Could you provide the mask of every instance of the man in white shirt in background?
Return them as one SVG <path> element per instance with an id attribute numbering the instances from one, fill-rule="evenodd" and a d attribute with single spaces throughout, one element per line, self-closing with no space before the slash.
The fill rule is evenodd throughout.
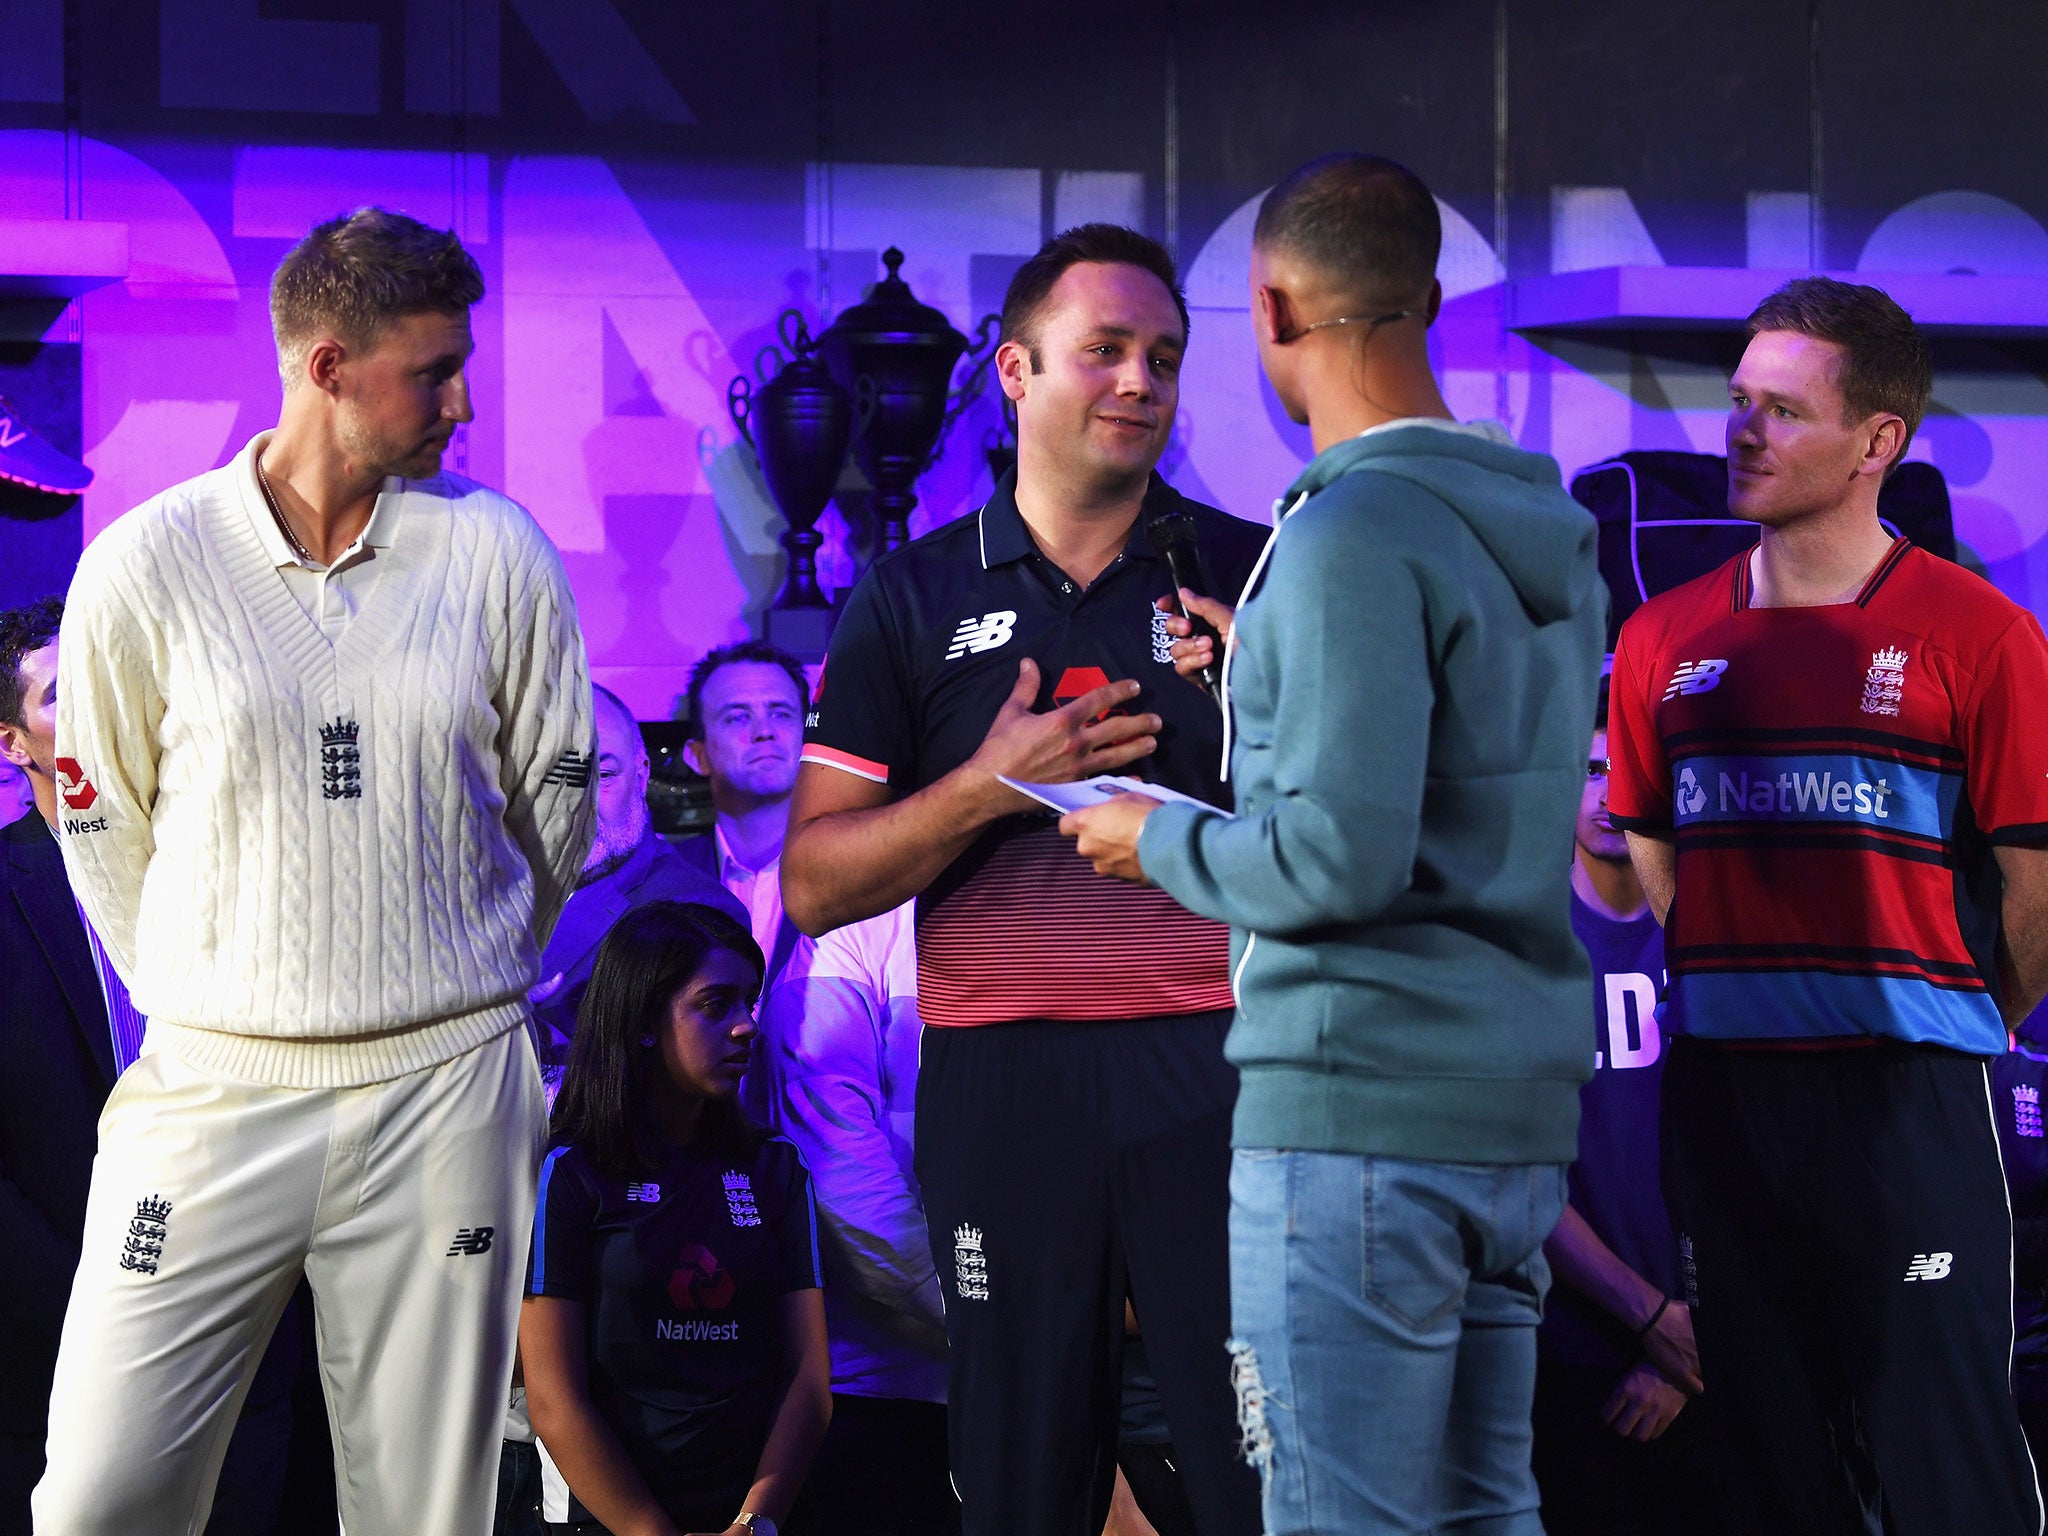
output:
<path id="1" fill-rule="evenodd" d="M 808 1483 L 805 1504 L 824 1536 L 944 1536 L 960 1529 L 960 1510 L 949 1481 L 945 1408 L 947 1363 L 942 1304 L 912 1160 L 919 1036 L 913 903 L 811 940 L 783 914 L 779 866 L 810 696 L 801 663 L 766 642 L 749 641 L 710 652 L 694 667 L 684 702 L 691 733 L 685 759 L 711 781 L 715 829 L 679 848 L 747 907 L 754 936 L 770 960 L 759 1013 L 762 1033 L 742 1096 L 750 1114 L 796 1142 L 812 1174 L 823 1226 L 834 1401 L 833 1426 Z"/>
<path id="2" fill-rule="evenodd" d="M 544 1114 L 525 997 L 591 837 L 592 703 L 583 645 L 559 556 L 524 508 L 440 467 L 450 436 L 471 417 L 465 372 L 481 274 L 454 236 L 376 208 L 319 226 L 283 260 L 271 291 L 283 395 L 279 423 L 221 467 L 148 501 L 100 534 L 82 557 L 62 622 L 56 737 L 63 852 L 80 904 L 151 1022 L 146 1051 L 116 1085 L 102 1119 L 79 1265 L 62 1334 L 35 1525 L 46 1536 L 201 1528 L 233 1421 L 268 1336 L 302 1272 L 312 1285 L 335 1442 L 340 1518 L 351 1536 L 488 1531 Z"/>

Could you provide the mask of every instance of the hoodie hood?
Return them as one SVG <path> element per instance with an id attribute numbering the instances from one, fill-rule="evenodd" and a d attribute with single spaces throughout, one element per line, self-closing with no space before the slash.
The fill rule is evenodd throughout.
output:
<path id="1" fill-rule="evenodd" d="M 1392 475 L 1418 484 L 1453 509 L 1497 562 L 1531 616 L 1539 622 L 1555 622 L 1581 610 L 1598 582 L 1595 518 L 1564 491 L 1556 462 L 1550 456 L 1521 450 L 1501 431 L 1453 430 L 1448 424 L 1396 423 L 1331 446 L 1312 460 L 1279 504 L 1288 511 L 1348 474 L 1367 471 Z"/>

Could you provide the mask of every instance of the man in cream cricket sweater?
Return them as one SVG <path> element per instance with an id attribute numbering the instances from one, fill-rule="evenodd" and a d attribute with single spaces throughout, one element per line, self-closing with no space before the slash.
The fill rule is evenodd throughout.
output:
<path id="1" fill-rule="evenodd" d="M 33 1502 L 45 1536 L 199 1531 L 240 1401 L 267 1337 L 302 1270 L 313 1285 L 343 1519 L 350 1536 L 487 1532 L 545 1111 L 525 1018 L 539 953 L 581 866 L 591 830 L 592 696 L 573 603 L 556 551 L 522 507 L 439 466 L 451 433 L 471 416 L 464 372 L 481 275 L 453 235 L 371 208 L 318 227 L 278 268 L 271 301 L 285 395 L 279 423 L 225 466 L 172 489 L 117 521 L 83 555 L 62 624 L 57 735 L 63 853 L 82 906 L 151 1022 L 148 1043 L 108 1101 L 51 1405 L 47 1471 Z"/>

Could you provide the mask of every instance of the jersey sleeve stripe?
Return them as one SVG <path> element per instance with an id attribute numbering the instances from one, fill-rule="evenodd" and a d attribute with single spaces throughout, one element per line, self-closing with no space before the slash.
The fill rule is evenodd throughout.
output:
<path id="1" fill-rule="evenodd" d="M 2023 823 L 1996 828 L 1989 831 L 1988 840 L 1995 846 L 2010 846 L 2034 848 L 2048 847 L 2048 823 Z"/>
<path id="2" fill-rule="evenodd" d="M 546 1246 L 545 1227 L 550 1180 L 556 1163 L 569 1148 L 565 1146 L 554 1149 L 545 1159 L 539 1175 L 532 1242 L 532 1269 L 531 1290 L 535 1295 L 544 1294 Z"/>
<path id="3" fill-rule="evenodd" d="M 840 750 L 813 743 L 804 748 L 801 760 L 835 768 L 883 785 L 889 783 L 889 770 L 887 765 L 874 762 Z"/>
<path id="4" fill-rule="evenodd" d="M 1879 832 L 1853 826 L 1833 827 L 1818 825 L 1795 833 L 1764 824 L 1739 823 L 1707 829 L 1688 828 L 1679 832 L 1674 840 L 1682 850 L 1737 849 L 1773 850 L 1804 849 L 1875 853 L 1882 856 L 1942 867 L 1953 866 L 1947 843 L 1942 840 Z M 2048 828 L 2043 829 L 2044 839 L 2048 839 Z"/>

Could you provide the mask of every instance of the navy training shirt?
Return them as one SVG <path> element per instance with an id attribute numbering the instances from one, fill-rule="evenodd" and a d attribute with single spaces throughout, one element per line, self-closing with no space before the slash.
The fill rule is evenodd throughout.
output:
<path id="1" fill-rule="evenodd" d="M 1013 471 L 978 512 L 941 527 L 874 563 L 855 589 L 836 628 L 808 728 L 804 760 L 887 784 L 900 798 L 956 769 L 979 748 L 1028 655 L 1041 669 L 1040 711 L 1055 707 L 1107 682 L 1136 678 L 1144 691 L 1123 710 L 1161 716 L 1156 753 L 1122 771 L 1229 808 L 1231 796 L 1220 775 L 1222 717 L 1215 700 L 1173 671 L 1165 620 L 1152 604 L 1175 587 L 1170 571 L 1144 531 L 1152 518 L 1180 511 L 1192 518 L 1209 594 L 1234 603 L 1271 531 L 1183 497 L 1155 475 L 1123 552 L 1084 590 L 1039 551 L 1015 503 Z M 1162 891 L 1098 875 L 1045 813 L 1010 816 L 991 828 L 918 899 L 919 1012 L 929 1027 L 961 1027 L 1030 1019 L 1099 1020 L 1187 1014 L 1231 1008 L 1227 927 L 1190 913 Z"/>
<path id="2" fill-rule="evenodd" d="M 658 1170 L 627 1179 L 602 1172 L 577 1146 L 557 1144 L 542 1160 L 526 1294 L 574 1300 L 586 1308 L 591 1399 L 664 1509 L 687 1526 L 705 1511 L 737 1511 L 752 1482 L 783 1390 L 785 1367 L 781 1299 L 789 1292 L 822 1286 L 811 1180 L 793 1143 L 766 1137 L 749 1157 L 692 1148 L 670 1149 Z M 561 1519 L 573 1522 L 592 1518 L 573 1497 Z"/>
<path id="3" fill-rule="evenodd" d="M 1677 1240 L 1661 1193 L 1659 1135 L 1664 1042 L 1655 1010 L 1665 982 L 1662 928 L 1648 912 L 1623 922 L 1597 912 L 1572 892 L 1570 922 L 1592 961 L 1595 1074 L 1582 1088 L 1578 1157 L 1569 1173 L 1569 1202 L 1621 1260 L 1668 1296 L 1682 1297 Z M 1625 1369 L 1640 1355 L 1626 1327 L 1588 1299 L 1562 1284 L 1553 1287 L 1538 1336 L 1542 1357 L 1560 1364 Z"/>

